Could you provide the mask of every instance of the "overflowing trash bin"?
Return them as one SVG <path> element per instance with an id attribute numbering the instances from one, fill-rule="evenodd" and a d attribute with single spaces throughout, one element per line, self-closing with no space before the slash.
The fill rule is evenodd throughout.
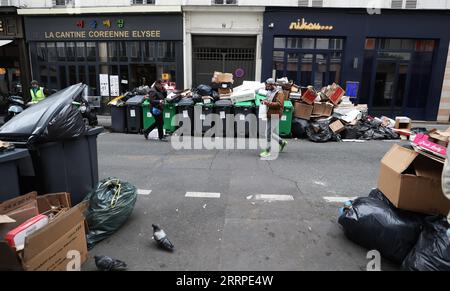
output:
<path id="1" fill-rule="evenodd" d="M 81 112 L 72 104 L 72 100 L 84 91 L 85 84 L 76 84 L 58 92 L 26 110 L 0 128 L 0 140 L 9 141 L 18 147 L 28 149 L 31 158 L 24 166 L 24 171 L 31 175 L 26 184 L 20 184 L 21 187 L 31 188 L 41 194 L 60 192 L 67 192 L 71 193 L 72 202 L 74 205 L 80 202 L 88 192 L 94 188 L 98 182 L 97 136 L 104 130 L 100 127 L 90 128 L 85 125 Z"/>
<path id="2" fill-rule="evenodd" d="M 122 133 L 126 133 L 127 131 L 127 109 L 124 96 L 119 97 L 112 100 L 107 104 L 111 106 L 111 128 L 113 132 Z"/>
<path id="3" fill-rule="evenodd" d="M 219 121 L 222 125 L 223 133 L 223 137 L 228 137 L 227 132 L 231 130 L 232 128 L 234 131 L 234 122 L 232 118 L 228 118 L 226 117 L 232 114 L 233 114 L 233 102 L 232 104 L 231 100 L 228 100 L 224 99 L 226 100 L 219 100 L 215 102 L 214 113 L 218 115 L 219 117 Z"/>
<path id="4" fill-rule="evenodd" d="M 128 133 L 140 133 L 143 131 L 142 108 L 142 104 L 144 100 L 145 96 L 143 95 L 138 95 L 131 98 L 126 102 L 127 109 L 127 129 Z"/>
<path id="5" fill-rule="evenodd" d="M 214 111 L 214 105 L 213 100 L 209 99 L 207 99 L 195 104 L 196 108 L 195 110 L 194 108 L 195 120 L 196 124 L 202 124 L 201 125 L 201 133 L 205 133 L 206 132 L 214 126 L 215 119 L 213 121 L 212 114 Z M 208 102 L 204 101 L 208 100 Z M 194 127 L 196 126 L 194 123 Z M 200 131 L 198 132 L 200 135 Z"/>
<path id="6" fill-rule="evenodd" d="M 13 149 L 6 151 L 0 151 L 0 175 L 1 179 L 0 188 L 0 202 L 19 196 L 22 193 L 20 185 L 20 179 L 19 174 L 20 164 L 25 159 L 29 157 L 29 153 L 27 149 Z"/>
<path id="7" fill-rule="evenodd" d="M 246 101 L 242 102 L 239 102 L 234 105 L 235 123 L 235 132 L 238 137 L 249 137 L 252 131 L 255 135 L 257 131 L 257 122 L 255 114 L 255 105 L 254 101 Z"/>
<path id="8" fill-rule="evenodd" d="M 180 127 L 189 123 L 190 125 L 190 131 L 186 129 L 185 134 L 189 131 L 191 135 L 193 134 L 194 126 L 194 101 L 190 98 L 184 98 L 176 105 L 177 118 L 176 122 Z"/>

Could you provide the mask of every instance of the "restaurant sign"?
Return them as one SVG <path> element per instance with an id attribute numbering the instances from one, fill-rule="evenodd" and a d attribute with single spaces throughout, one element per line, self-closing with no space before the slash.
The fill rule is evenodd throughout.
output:
<path id="1" fill-rule="evenodd" d="M 328 31 L 333 30 L 334 27 L 332 26 L 327 25 L 323 25 L 317 22 L 318 23 L 308 22 L 303 18 L 301 19 L 298 19 L 296 22 L 292 22 L 289 27 L 290 30 L 297 30 L 316 31 Z"/>

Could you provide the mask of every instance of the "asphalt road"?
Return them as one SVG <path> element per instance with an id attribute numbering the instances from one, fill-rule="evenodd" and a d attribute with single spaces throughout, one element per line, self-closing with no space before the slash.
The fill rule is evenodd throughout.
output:
<path id="1" fill-rule="evenodd" d="M 100 243 L 90 252 L 90 256 L 98 255 L 109 255 L 127 262 L 130 270 L 316 270 L 367 270 L 367 250 L 356 245 L 346 239 L 340 226 L 337 222 L 339 203 L 327 202 L 323 197 L 344 197 L 367 196 L 372 188 L 376 187 L 380 159 L 394 142 L 373 141 L 362 143 L 336 143 L 316 144 L 302 140 L 290 140 L 287 150 L 276 161 L 260 161 L 257 150 L 174 150 L 170 144 L 144 140 L 143 136 L 107 133 L 98 137 L 99 165 L 100 177 L 117 177 L 132 183 L 141 190 L 151 190 L 150 195 L 139 195 L 133 214 L 127 222 L 116 234 Z M 169 253 L 158 249 L 152 239 L 152 223 L 161 224 L 176 247 L 175 252 Z M 292 195 L 293 200 L 283 201 L 258 200 L 258 194 Z M 186 197 L 186 192 L 206 192 L 220 193 L 220 198 L 198 198 Z M 384 260 L 381 266 L 383 270 L 397 270 L 395 266 Z M 82 269 L 96 270 L 92 258 Z"/>

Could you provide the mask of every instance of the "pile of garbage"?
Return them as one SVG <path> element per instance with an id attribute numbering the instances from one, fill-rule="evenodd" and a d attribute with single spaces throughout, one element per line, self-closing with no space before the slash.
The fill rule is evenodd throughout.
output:
<path id="1" fill-rule="evenodd" d="M 443 170 L 443 163 L 414 151 L 410 146 L 401 147 L 395 144 L 386 154 L 381 162 L 378 183 L 378 188 L 371 191 L 368 197 L 357 198 L 353 201 L 346 202 L 340 210 L 339 223 L 343 228 L 345 235 L 352 241 L 370 250 L 377 250 L 385 258 L 397 264 L 402 265 L 403 270 L 420 271 L 450 271 L 450 224 L 445 217 L 450 211 L 450 201 L 446 199 L 441 186 L 441 174 Z"/>

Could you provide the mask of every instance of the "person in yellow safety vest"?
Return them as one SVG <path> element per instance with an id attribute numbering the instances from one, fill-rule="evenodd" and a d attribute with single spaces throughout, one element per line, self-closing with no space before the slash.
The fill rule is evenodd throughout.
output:
<path id="1" fill-rule="evenodd" d="M 31 83 L 30 96 L 31 94 L 31 103 L 37 103 L 45 99 L 46 97 L 44 92 L 44 88 L 39 86 L 38 82 L 35 80 L 34 79 Z"/>

